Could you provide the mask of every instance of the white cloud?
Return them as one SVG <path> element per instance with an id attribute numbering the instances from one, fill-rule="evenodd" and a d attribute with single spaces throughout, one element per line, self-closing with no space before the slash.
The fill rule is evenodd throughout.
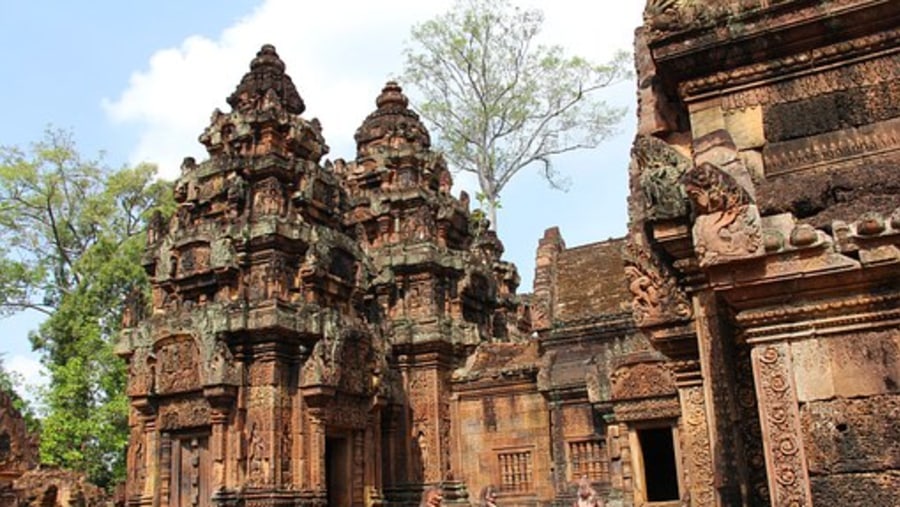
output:
<path id="1" fill-rule="evenodd" d="M 13 385 L 18 394 L 33 403 L 35 402 L 34 389 L 46 386 L 48 382 L 47 371 L 39 361 L 33 357 L 17 354 L 4 359 L 4 368 L 20 380 L 24 381 L 24 385 Z"/>
<path id="2" fill-rule="evenodd" d="M 353 158 L 354 148 L 352 137 L 357 126 L 374 108 L 374 100 L 386 79 L 402 70 L 402 47 L 412 25 L 435 16 L 449 7 L 449 0 L 388 0 L 377 2 L 334 0 L 313 3 L 290 0 L 267 0 L 250 14 L 222 32 L 215 40 L 200 36 L 189 36 L 178 47 L 158 50 L 143 67 L 132 75 L 128 86 L 118 98 L 104 100 L 104 107 L 112 122 L 138 124 L 140 131 L 139 142 L 131 156 L 132 162 L 151 161 L 159 163 L 162 176 L 174 179 L 183 156 L 204 158 L 205 154 L 197 139 L 215 107 L 227 109 L 224 98 L 232 92 L 255 53 L 263 43 L 274 43 L 307 106 L 306 118 L 318 117 L 323 125 L 325 137 L 332 149 L 331 157 Z M 631 47 L 632 31 L 639 23 L 639 5 L 627 8 L 607 2 L 584 2 L 577 0 L 530 1 L 525 4 L 542 8 L 546 17 L 544 35 L 549 42 L 560 43 L 580 55 L 603 60 L 617 49 Z"/>

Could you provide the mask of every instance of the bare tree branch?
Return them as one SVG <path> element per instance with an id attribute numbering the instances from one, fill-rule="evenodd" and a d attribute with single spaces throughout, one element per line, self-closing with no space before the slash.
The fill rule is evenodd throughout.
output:
<path id="1" fill-rule="evenodd" d="M 546 180 L 554 188 L 564 188 L 552 163 L 552 157 L 567 152 L 595 147 L 612 132 L 611 128 L 621 117 L 621 113 L 606 107 L 598 92 L 626 75 L 625 60 L 620 54 L 601 67 L 581 58 L 567 56 L 560 47 L 539 45 L 535 41 L 544 20 L 540 11 L 514 8 L 505 0 L 460 0 L 449 12 L 413 28 L 411 43 L 406 49 L 405 81 L 417 89 L 424 100 L 419 105 L 423 117 L 436 134 L 436 144 L 455 170 L 477 174 L 484 202 L 494 218 L 500 193 L 516 174 L 528 165 L 539 164 Z"/>

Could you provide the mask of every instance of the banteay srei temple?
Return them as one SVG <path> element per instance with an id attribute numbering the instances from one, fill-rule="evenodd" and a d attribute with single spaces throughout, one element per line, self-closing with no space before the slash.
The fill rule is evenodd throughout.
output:
<path id="1" fill-rule="evenodd" d="M 175 190 L 178 211 L 151 224 L 143 263 L 153 282 L 148 301 L 130 301 L 117 351 L 129 366 L 130 430 L 124 503 L 130 507 L 408 506 L 425 505 L 576 506 L 900 506 L 900 1 L 888 0 L 650 0 L 635 38 L 638 126 L 629 166 L 604 169 L 630 172 L 628 236 L 574 247 L 553 227 L 537 240 L 533 291 L 520 294 L 517 268 L 503 259 L 504 245 L 463 194 L 451 194 L 452 176 L 398 82 L 371 91 L 375 106 L 356 131 L 357 154 L 330 160 L 319 120 L 305 117 L 303 98 L 273 46 L 262 45 L 237 87 L 198 138 L 208 151 L 206 160 L 185 159 Z M 15 484 L 26 468 L 12 455 L 35 461 L 18 424 L 0 414 L 0 480 Z"/>

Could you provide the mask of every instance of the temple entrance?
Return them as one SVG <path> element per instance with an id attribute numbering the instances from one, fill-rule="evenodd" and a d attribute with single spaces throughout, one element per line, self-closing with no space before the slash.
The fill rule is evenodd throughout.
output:
<path id="1" fill-rule="evenodd" d="M 207 435 L 195 435 L 173 436 L 171 441 L 170 488 L 169 507 L 207 507 L 211 505 L 211 494 L 209 477 L 211 473 L 209 448 Z"/>
<path id="2" fill-rule="evenodd" d="M 326 482 L 328 493 L 328 506 L 333 507 L 351 507 L 351 490 L 352 483 L 350 469 L 350 448 L 348 438 L 341 436 L 326 438 Z"/>
<path id="3" fill-rule="evenodd" d="M 643 461 L 644 474 L 646 489 L 646 500 L 650 502 L 674 501 L 679 499 L 678 475 L 676 462 L 672 428 L 665 427 L 661 428 L 650 428 L 637 430 Z"/>

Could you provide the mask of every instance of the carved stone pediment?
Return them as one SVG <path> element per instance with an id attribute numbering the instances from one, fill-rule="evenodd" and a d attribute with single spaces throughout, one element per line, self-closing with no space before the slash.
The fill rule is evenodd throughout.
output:
<path id="1" fill-rule="evenodd" d="M 677 395 L 674 376 L 671 370 L 664 362 L 657 361 L 648 363 L 640 363 L 619 367 L 610 375 L 611 391 L 612 398 L 616 401 L 647 398 L 673 396 Z"/>
<path id="2" fill-rule="evenodd" d="M 198 390 L 201 386 L 200 381 L 199 346 L 192 336 L 182 335 L 169 338 L 157 343 L 154 353 L 156 357 L 155 363 L 148 367 L 148 381 L 152 391 L 162 395 Z"/>

